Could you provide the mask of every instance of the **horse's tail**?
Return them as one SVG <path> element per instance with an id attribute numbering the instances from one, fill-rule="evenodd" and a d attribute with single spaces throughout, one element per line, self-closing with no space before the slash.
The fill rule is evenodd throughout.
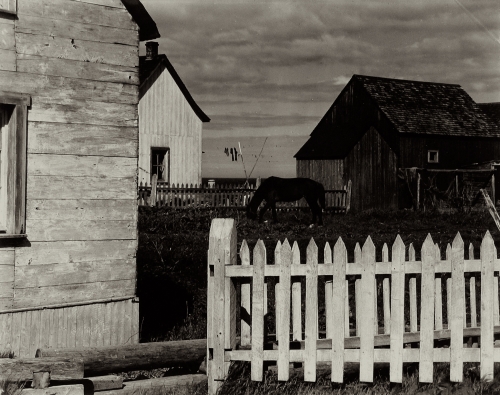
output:
<path id="1" fill-rule="evenodd" d="M 326 209 L 325 192 L 324 186 L 321 183 L 320 185 L 319 202 L 321 207 L 322 207 L 324 211 Z"/>

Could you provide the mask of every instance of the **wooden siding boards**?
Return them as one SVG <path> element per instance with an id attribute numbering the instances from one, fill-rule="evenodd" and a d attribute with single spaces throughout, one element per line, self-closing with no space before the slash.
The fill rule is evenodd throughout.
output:
<path id="1" fill-rule="evenodd" d="M 107 303 L 126 311 L 133 311 L 132 300 L 135 294 L 136 280 L 135 260 L 137 245 L 137 185 L 139 74 L 139 28 L 120 0 L 18 0 L 17 20 L 0 18 L 0 83 L 3 91 L 30 95 L 32 104 L 28 111 L 28 129 L 26 203 L 26 242 L 12 248 L 0 247 L 0 328 L 6 328 L 7 333 L 0 334 L 0 350 L 11 349 L 20 357 L 34 356 L 33 351 L 41 345 L 60 346 L 74 346 L 78 343 L 77 334 L 82 325 L 92 333 L 98 330 L 107 333 L 120 330 L 124 333 L 137 333 L 139 321 L 128 318 L 106 316 L 103 323 L 94 317 L 106 310 L 106 304 L 96 302 L 109 298 L 128 299 Z M 61 303 L 71 304 L 57 309 L 39 310 Z M 27 309 L 22 312 L 4 312 L 10 309 Z M 121 329 L 122 324 L 133 327 Z M 88 306 L 73 306 L 83 303 Z"/>
<path id="2" fill-rule="evenodd" d="M 346 184 L 346 181 L 344 175 L 344 160 L 297 160 L 296 167 L 297 177 L 305 177 L 310 178 L 322 183 L 325 189 L 343 189 Z"/>
<path id="3" fill-rule="evenodd" d="M 191 107 L 181 90 L 171 75 L 163 64 L 159 65 L 141 87 L 141 97 L 139 105 L 139 128 L 140 132 L 139 141 L 139 181 L 149 183 L 151 179 L 150 171 L 151 165 L 151 147 L 168 147 L 170 151 L 170 182 L 177 184 L 201 184 L 202 121 Z"/>

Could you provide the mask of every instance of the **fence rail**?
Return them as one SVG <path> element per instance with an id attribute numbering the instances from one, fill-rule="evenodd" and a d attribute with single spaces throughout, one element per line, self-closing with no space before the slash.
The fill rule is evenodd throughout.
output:
<path id="1" fill-rule="evenodd" d="M 278 380 L 289 380 L 289 363 L 303 362 L 305 381 L 316 381 L 317 362 L 331 362 L 331 381 L 342 382 L 345 362 L 360 363 L 359 380 L 372 383 L 374 376 L 374 362 L 390 363 L 390 382 L 402 383 L 404 362 L 419 362 L 419 382 L 433 382 L 433 362 L 450 362 L 450 381 L 457 382 L 463 381 L 463 363 L 480 361 L 480 377 L 492 381 L 494 362 L 500 362 L 500 348 L 494 348 L 494 333 L 500 333 L 498 279 L 500 264 L 491 235 L 487 232 L 482 241 L 479 259 L 475 259 L 472 245 L 468 248 L 469 260 L 464 259 L 464 244 L 459 234 L 446 250 L 445 259 L 441 259 L 441 252 L 429 234 L 422 247 L 420 260 L 416 260 L 414 247 L 410 244 L 407 257 L 404 243 L 398 235 L 392 247 L 391 260 L 387 244 L 382 247 L 382 262 L 376 262 L 376 250 L 370 236 L 362 247 L 358 244 L 354 250 L 354 262 L 348 262 L 348 252 L 340 237 L 332 249 L 327 242 L 324 248 L 324 263 L 318 263 L 318 247 L 311 238 L 302 264 L 298 244 L 278 243 L 274 251 L 274 265 L 267 261 L 265 244 L 260 240 L 256 243 L 251 260 L 248 244 L 244 240 L 238 252 L 234 219 L 214 219 L 211 226 L 208 257 L 207 349 L 208 359 L 209 393 L 214 394 L 227 374 L 231 361 L 251 361 L 251 380 L 262 381 L 264 361 L 277 361 Z M 275 315 L 276 336 L 272 348 L 266 347 L 270 339 L 265 333 L 264 318 L 268 312 Z M 465 336 L 480 336 L 480 347 L 467 348 L 463 341 Z M 318 318 L 324 318 L 326 323 L 326 339 L 319 339 Z M 434 340 L 441 337 L 450 338 L 449 348 L 435 348 Z M 273 278 L 276 282 L 274 307 L 268 300 L 268 290 Z M 419 348 L 404 348 L 405 342 L 418 342 Z M 324 285 L 324 300 L 318 299 L 318 287 Z M 236 349 L 237 328 L 241 334 L 240 347 Z M 302 288 L 305 283 L 305 309 L 302 308 Z M 324 316 L 320 317 L 319 304 L 324 305 Z M 241 286 L 240 297 L 237 301 L 237 286 Z M 237 321 L 237 305 L 242 319 Z M 296 341 L 301 347 L 290 347 Z M 383 344 L 390 348 L 376 348 Z"/>
<path id="2" fill-rule="evenodd" d="M 190 208 L 194 207 L 203 208 L 215 208 L 220 207 L 240 209 L 244 209 L 252 197 L 256 189 L 254 186 L 247 188 L 236 185 L 216 185 L 214 188 L 207 185 L 187 185 L 182 184 L 178 185 L 161 182 L 151 185 L 143 184 L 141 181 L 138 188 L 138 204 L 144 206 L 149 206 L 183 208 Z M 349 211 L 350 205 L 350 186 L 345 189 L 339 190 L 326 190 L 325 199 L 327 211 L 339 212 L 345 212 Z M 304 199 L 294 202 L 281 202 L 276 205 L 279 210 L 285 210 L 307 208 L 308 206 Z"/>

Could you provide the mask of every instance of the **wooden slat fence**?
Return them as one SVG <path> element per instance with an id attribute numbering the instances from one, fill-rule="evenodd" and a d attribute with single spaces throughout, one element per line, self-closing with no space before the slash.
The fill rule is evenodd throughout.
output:
<path id="1" fill-rule="evenodd" d="M 459 233 L 443 253 L 429 235 L 421 248 L 421 260 L 416 260 L 414 245 L 406 246 L 398 235 L 391 249 L 384 243 L 381 262 L 376 262 L 376 248 L 369 236 L 362 247 L 357 244 L 353 261 L 348 261 L 348 250 L 340 237 L 332 249 L 328 242 L 324 247 L 324 263 L 318 262 L 318 247 L 312 238 L 307 248 L 304 264 L 296 243 L 278 243 L 274 251 L 274 262 L 269 262 L 264 242 L 260 239 L 251 252 L 245 240 L 237 252 L 235 223 L 233 219 L 214 219 L 211 226 L 208 257 L 207 345 L 208 360 L 209 393 L 214 394 L 226 376 L 231 361 L 250 361 L 252 380 L 262 381 L 264 361 L 276 361 L 279 380 L 289 380 L 289 363 L 303 363 L 305 381 L 316 381 L 317 364 L 330 363 L 332 382 L 343 382 L 345 362 L 359 363 L 359 380 L 365 382 L 374 381 L 374 363 L 390 363 L 390 382 L 402 383 L 404 362 L 419 362 L 419 381 L 425 383 L 432 382 L 434 362 L 450 362 L 450 381 L 462 382 L 464 362 L 480 362 L 480 377 L 492 381 L 494 362 L 500 362 L 500 348 L 494 348 L 494 334 L 500 334 L 498 282 L 500 263 L 491 235 L 487 232 L 482 241 L 479 259 L 475 259 L 472 244 L 468 249 L 468 260 L 464 256 L 464 243 Z M 264 319 L 267 313 L 276 314 L 276 335 L 268 335 L 265 330 Z M 268 292 L 276 281 L 276 303 L 268 303 Z M 449 347 L 437 348 L 435 340 L 449 339 Z M 326 333 L 318 330 L 319 319 L 326 321 Z M 324 286 L 325 300 L 319 300 L 317 289 Z M 240 347 L 236 349 L 236 337 L 239 329 Z M 240 299 L 236 290 L 241 283 Z M 237 323 L 237 305 L 241 316 Z M 414 347 L 405 347 L 410 343 L 415 343 Z"/>
<path id="2" fill-rule="evenodd" d="M 178 185 L 159 182 L 156 185 L 156 200 L 152 205 L 151 193 L 155 188 L 141 182 L 138 188 L 138 204 L 142 206 L 148 206 L 153 205 L 159 207 L 188 208 L 214 208 L 221 207 L 239 209 L 244 209 L 252 197 L 255 191 L 255 187 L 246 188 L 240 185 L 227 184 L 221 184 L 211 188 L 207 185 L 186 185 L 182 184 Z M 350 187 L 342 190 L 326 190 L 325 203 L 326 201 L 326 210 L 339 213 L 348 211 L 350 206 Z M 298 201 L 289 203 L 281 202 L 276 205 L 279 210 L 290 210 L 308 208 L 308 206 L 304 199 Z"/>

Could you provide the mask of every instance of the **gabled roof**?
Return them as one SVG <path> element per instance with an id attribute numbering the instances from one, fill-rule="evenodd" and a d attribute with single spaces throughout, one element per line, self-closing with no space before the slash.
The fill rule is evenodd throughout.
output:
<path id="1" fill-rule="evenodd" d="M 485 112 L 459 85 L 439 83 L 403 80 L 359 75 L 354 75 L 339 95 L 331 107 L 312 132 L 309 139 L 294 156 L 298 159 L 337 159 L 344 158 L 357 142 L 359 135 L 354 135 L 353 130 L 361 125 L 342 125 L 337 123 L 333 126 L 330 120 L 326 128 L 324 122 L 332 119 L 332 113 L 334 108 L 347 89 L 354 84 L 354 89 L 362 89 L 394 128 L 397 133 L 404 134 L 415 134 L 449 136 L 478 137 L 500 137 L 500 124 L 493 121 Z"/>
<path id="2" fill-rule="evenodd" d="M 149 78 L 153 77 L 155 70 L 162 65 L 166 68 L 174 80 L 193 110 L 202 122 L 210 122 L 210 118 L 205 114 L 192 97 L 187 88 L 165 54 L 158 54 L 154 59 L 147 60 L 145 56 L 140 56 L 139 59 L 140 96 L 142 97 L 143 94 L 144 84 Z"/>
<path id="3" fill-rule="evenodd" d="M 143 41 L 155 39 L 160 37 L 160 34 L 157 28 L 156 24 L 143 5 L 140 0 L 121 0 L 127 10 L 131 15 L 139 27 L 139 40 Z"/>
<path id="4" fill-rule="evenodd" d="M 491 103 L 478 103 L 478 105 L 484 113 L 486 113 L 490 118 L 491 119 L 499 125 L 500 125 L 500 102 L 495 102 Z"/>

